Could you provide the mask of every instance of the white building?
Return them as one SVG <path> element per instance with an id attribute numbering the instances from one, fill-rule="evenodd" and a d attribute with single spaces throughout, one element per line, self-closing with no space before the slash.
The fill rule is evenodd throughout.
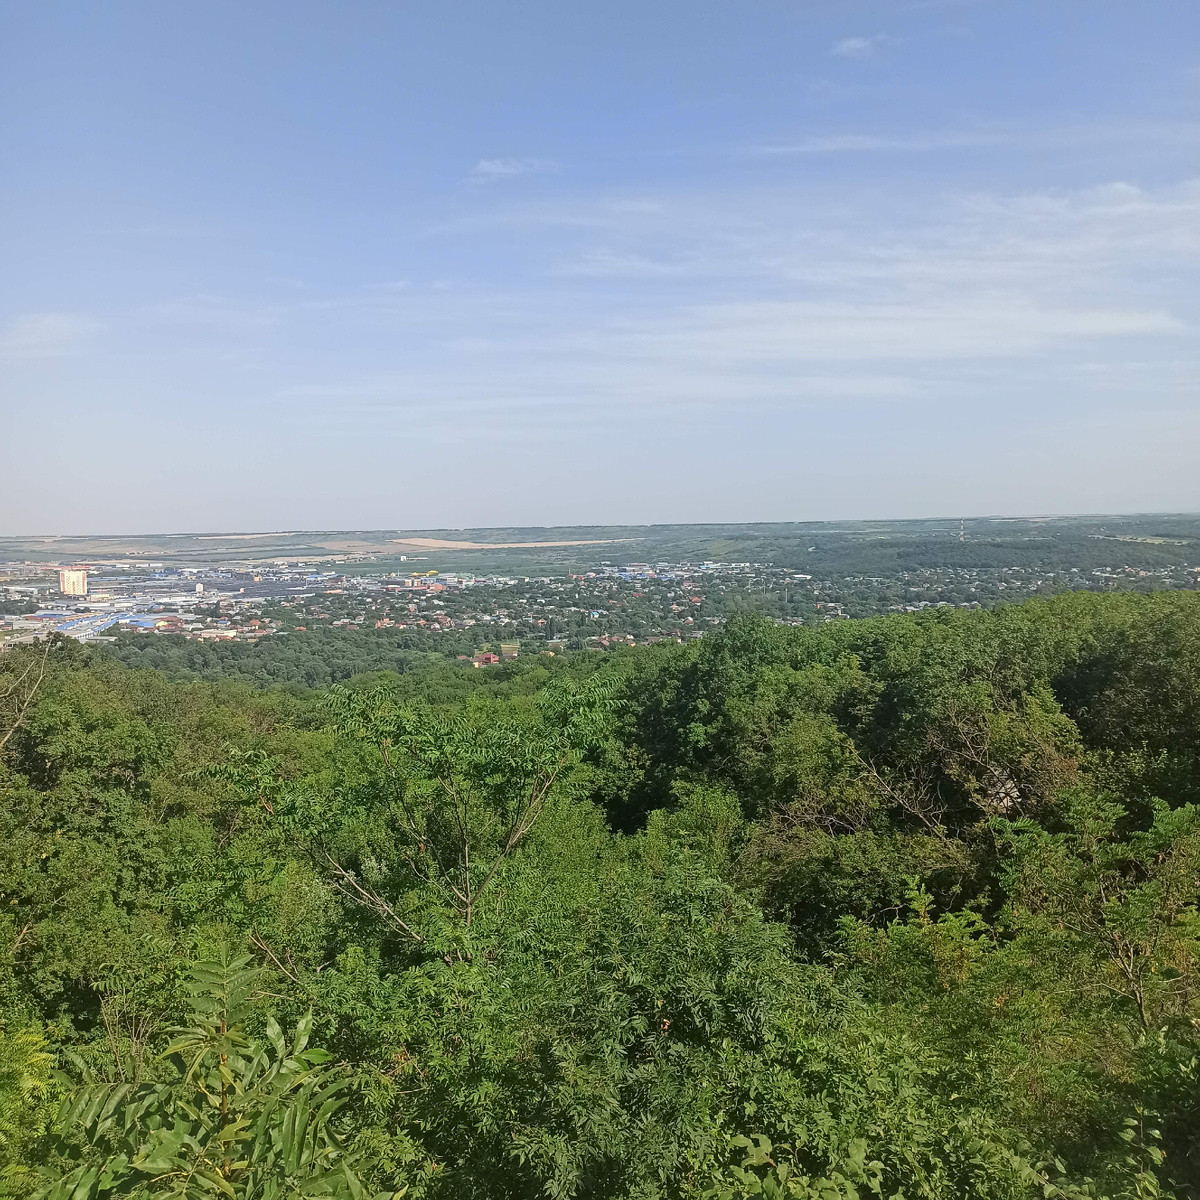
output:
<path id="1" fill-rule="evenodd" d="M 62 595 L 71 596 L 84 596 L 88 595 L 87 574 L 86 569 L 76 568 L 67 568 L 59 570 L 59 590 Z"/>

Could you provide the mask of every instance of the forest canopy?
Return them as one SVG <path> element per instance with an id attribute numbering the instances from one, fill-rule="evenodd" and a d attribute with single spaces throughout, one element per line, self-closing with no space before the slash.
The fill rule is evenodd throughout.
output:
<path id="1" fill-rule="evenodd" d="M 601 1198 L 1200 1197 L 1200 593 L 1061 595 L 981 612 L 950 608 L 800 628 L 748 615 L 699 640 L 517 663 L 488 673 L 411 654 L 401 674 L 379 671 L 319 690 L 179 680 L 55 638 L 0 654 L 0 1197 L 106 1197 Z"/>

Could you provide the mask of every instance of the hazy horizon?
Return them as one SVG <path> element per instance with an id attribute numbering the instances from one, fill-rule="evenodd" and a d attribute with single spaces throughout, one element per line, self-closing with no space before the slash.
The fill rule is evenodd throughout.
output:
<path id="1" fill-rule="evenodd" d="M 810 520 L 784 520 L 628 522 L 586 522 L 563 524 L 540 524 L 392 526 L 297 527 L 272 529 L 208 528 L 163 530 L 51 531 L 46 530 L 18 533 L 0 530 L 0 542 L 47 540 L 80 541 L 128 538 L 141 540 L 176 539 L 245 541 L 275 537 L 356 534 L 363 536 L 389 534 L 503 533 L 512 531 L 571 532 L 613 532 L 625 530 L 776 528 L 818 526 L 860 526 L 951 525 L 959 521 L 978 524 L 1078 522 L 1200 518 L 1200 512 L 1162 510 L 1141 512 L 924 514 L 912 517 L 865 516 Z M 561 546 L 637 540 L 616 538 L 593 543 L 533 542 L 527 545 Z M 494 548 L 509 548 L 498 542 Z"/>

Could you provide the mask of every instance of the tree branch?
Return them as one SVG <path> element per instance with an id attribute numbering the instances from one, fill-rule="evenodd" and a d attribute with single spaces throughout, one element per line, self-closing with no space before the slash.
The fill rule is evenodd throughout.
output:
<path id="1" fill-rule="evenodd" d="M 25 696 L 9 729 L 0 739 L 0 751 L 2 751 L 9 740 L 20 726 L 31 703 L 45 678 L 48 655 L 54 643 L 52 635 L 46 637 L 46 644 L 38 668 L 38 675 L 32 687 Z M 11 696 L 32 671 L 35 664 L 31 663 L 17 680 L 2 697 L 6 699 Z"/>
<path id="2" fill-rule="evenodd" d="M 324 855 L 337 877 L 336 887 L 346 896 L 391 921 L 405 936 L 418 943 L 422 944 L 427 940 L 409 926 L 379 894 L 372 889 L 364 888 L 353 875 L 338 863 L 328 852 L 324 850 Z"/>

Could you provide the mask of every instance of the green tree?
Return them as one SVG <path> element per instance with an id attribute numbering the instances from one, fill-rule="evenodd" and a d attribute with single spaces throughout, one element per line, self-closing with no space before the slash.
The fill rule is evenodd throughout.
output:
<path id="1" fill-rule="evenodd" d="M 38 1194 L 46 1200 L 85 1200 L 113 1196 L 197 1200 L 223 1196 L 243 1200 L 281 1200 L 285 1197 L 324 1196 L 359 1200 L 365 1193 L 335 1127 L 352 1079 L 321 1050 L 308 1047 L 312 1017 L 302 1019 L 289 1040 L 271 1017 L 267 1019 L 264 1039 L 251 1038 L 242 1024 L 257 977 L 248 960 L 224 953 L 217 960 L 195 964 L 186 987 L 195 1023 L 178 1029 L 160 1064 L 168 1078 L 80 1085 L 67 1096 L 59 1119 L 71 1152 L 81 1162 L 61 1172 Z"/>
<path id="2" fill-rule="evenodd" d="M 341 734 L 370 746 L 375 754 L 376 779 L 344 809 L 341 828 L 332 829 L 331 813 L 322 805 L 315 809 L 300 800 L 297 827 L 309 829 L 312 852 L 342 896 L 381 917 L 408 943 L 426 945 L 449 931 L 438 931 L 439 915 L 453 914 L 463 932 L 470 930 L 480 902 L 550 806 L 572 792 L 586 750 L 605 737 L 614 704 L 610 686 L 595 676 L 579 685 L 564 682 L 541 693 L 533 706 L 513 711 L 482 702 L 447 709 L 399 704 L 387 688 L 358 693 L 334 687 L 329 698 Z"/>

